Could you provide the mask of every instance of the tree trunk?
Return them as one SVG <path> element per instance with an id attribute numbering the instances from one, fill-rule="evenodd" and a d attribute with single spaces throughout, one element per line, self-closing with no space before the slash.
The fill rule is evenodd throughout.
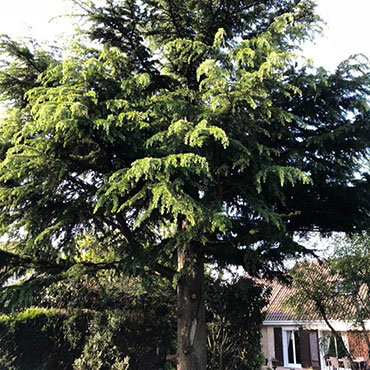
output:
<path id="1" fill-rule="evenodd" d="M 360 293 L 358 288 L 354 293 L 355 299 L 355 301 L 354 301 L 357 314 L 363 333 L 367 347 L 368 351 L 368 356 L 370 356 L 370 341 L 368 333 L 365 325 L 363 312 L 360 307 L 360 303 L 359 301 Z M 370 359 L 369 357 L 366 361 L 366 368 L 369 369 L 370 367 Z"/>
<path id="2" fill-rule="evenodd" d="M 352 370 L 356 370 L 357 368 L 356 364 L 355 364 L 351 355 L 349 351 L 346 347 L 341 336 L 334 328 L 331 324 L 328 318 L 325 310 L 321 303 L 317 301 L 315 301 L 315 303 L 325 322 L 328 326 L 335 337 L 337 341 L 342 347 L 344 350 L 346 354 L 346 356 L 350 362 Z"/>
<path id="3" fill-rule="evenodd" d="M 178 263 L 180 274 L 177 286 L 177 303 L 178 315 L 177 342 L 178 346 L 177 353 L 177 370 L 206 370 L 206 328 L 204 298 L 204 260 L 203 253 L 192 246 L 188 246 L 187 248 L 178 250 Z"/>

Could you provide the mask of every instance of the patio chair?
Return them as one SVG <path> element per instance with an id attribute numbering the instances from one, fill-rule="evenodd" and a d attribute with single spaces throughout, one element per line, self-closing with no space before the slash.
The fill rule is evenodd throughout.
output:
<path id="1" fill-rule="evenodd" d="M 328 356 L 327 358 L 326 356 L 325 361 L 325 367 L 331 369 L 332 365 L 331 366 L 331 362 Z"/>
<path id="2" fill-rule="evenodd" d="M 343 363 L 345 369 L 351 369 L 351 364 L 348 358 L 344 358 L 342 359 Z"/>
<path id="3" fill-rule="evenodd" d="M 339 367 L 339 363 L 338 358 L 334 357 L 329 357 L 330 365 L 331 363 L 331 368 L 334 370 L 334 369 L 338 369 Z"/>

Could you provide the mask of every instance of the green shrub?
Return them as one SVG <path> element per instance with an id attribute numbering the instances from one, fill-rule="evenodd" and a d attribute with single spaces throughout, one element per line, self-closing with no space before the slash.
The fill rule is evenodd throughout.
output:
<path id="1" fill-rule="evenodd" d="M 13 316 L 2 316 L 0 322 L 0 369 L 15 370 L 41 370 L 70 369 L 77 353 L 73 348 L 64 335 L 63 328 L 67 318 L 66 313 L 60 310 L 50 309 L 29 308 L 23 312 L 17 314 Z M 84 330 L 81 326 L 80 331 Z"/>
<path id="2" fill-rule="evenodd" d="M 144 293 L 139 280 L 118 278 L 111 280 L 102 280 L 100 287 L 90 279 L 76 281 L 74 285 L 59 284 L 49 289 L 42 302 L 44 308 L 31 307 L 23 311 L 12 314 L 0 316 L 0 370 L 126 370 L 172 370 L 176 368 L 166 360 L 166 356 L 175 354 L 176 329 L 175 292 L 161 283 L 153 281 L 151 293 Z M 217 280 L 208 279 L 206 285 L 206 311 L 208 323 L 209 363 L 209 370 L 258 370 L 262 361 L 260 344 L 260 326 L 262 322 L 261 309 L 266 304 L 265 294 L 260 287 L 254 285 L 252 281 L 244 279 L 228 283 Z"/>

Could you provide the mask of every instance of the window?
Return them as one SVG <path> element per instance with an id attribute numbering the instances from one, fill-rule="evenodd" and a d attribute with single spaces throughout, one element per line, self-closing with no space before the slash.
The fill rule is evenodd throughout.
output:
<path id="1" fill-rule="evenodd" d="M 300 333 L 296 330 L 284 330 L 283 332 L 284 364 L 285 367 L 301 367 L 301 360 L 300 337 Z"/>
<path id="2" fill-rule="evenodd" d="M 325 355 L 326 358 L 331 357 L 333 357 L 342 358 L 346 356 L 346 352 L 342 345 L 333 334 L 329 332 L 325 332 L 322 336 L 320 342 L 321 340 L 321 346 L 322 350 Z M 341 335 L 344 344 L 348 349 L 349 347 L 347 337 L 345 336 L 341 333 L 338 334 Z"/>
<path id="3" fill-rule="evenodd" d="M 275 354 L 280 366 L 293 369 L 307 368 L 320 369 L 320 358 L 318 342 L 318 335 L 317 331 L 291 326 L 289 327 L 275 327 L 274 330 Z"/>

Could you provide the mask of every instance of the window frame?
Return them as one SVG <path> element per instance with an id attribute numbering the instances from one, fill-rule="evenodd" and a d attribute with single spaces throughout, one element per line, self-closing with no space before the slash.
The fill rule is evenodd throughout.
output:
<path id="1" fill-rule="evenodd" d="M 295 344 L 295 337 L 299 330 L 297 327 L 284 327 L 282 331 L 283 352 L 284 367 L 287 368 L 302 368 L 302 364 L 300 363 L 289 363 L 288 346 L 288 332 L 292 332 L 294 333 L 293 338 L 293 343 Z M 297 357 L 295 345 L 294 344 L 293 349 L 293 356 L 296 362 Z"/>

